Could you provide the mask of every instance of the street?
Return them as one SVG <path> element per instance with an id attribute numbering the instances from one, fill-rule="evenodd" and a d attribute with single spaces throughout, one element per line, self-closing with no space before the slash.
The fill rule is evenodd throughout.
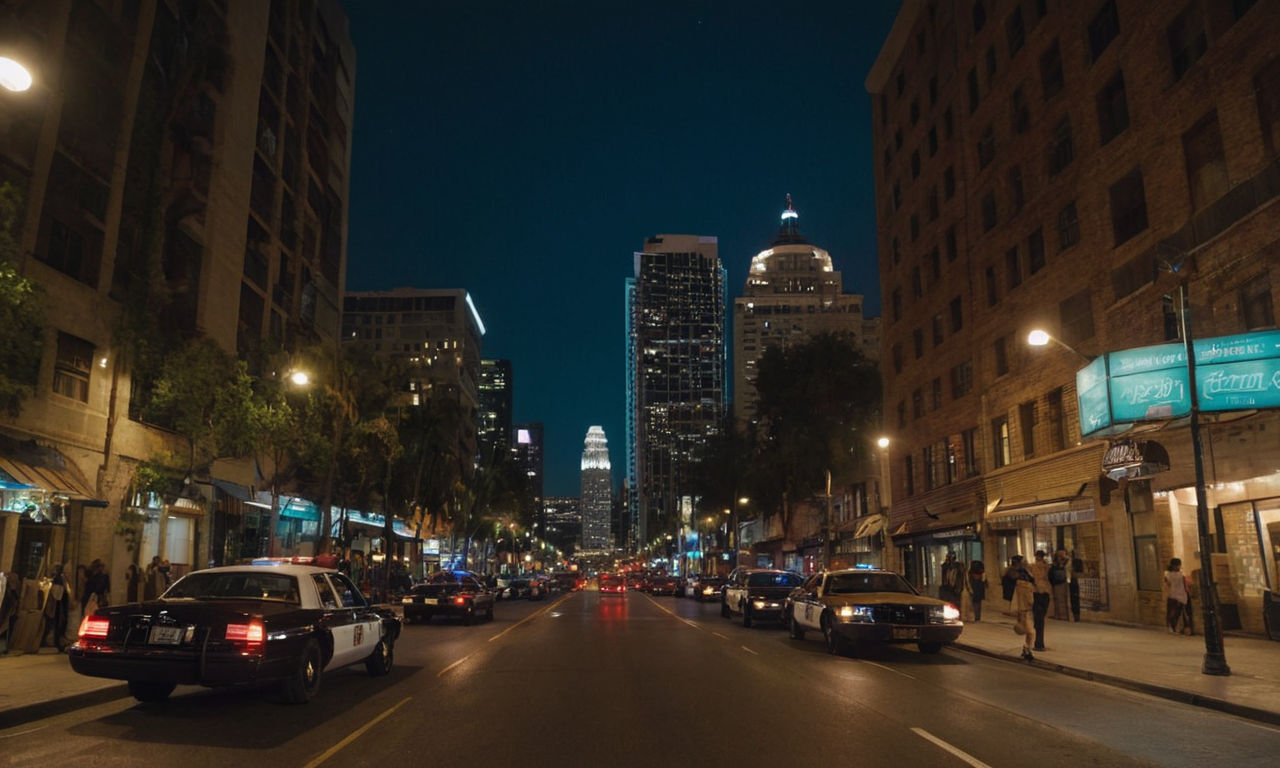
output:
<path id="1" fill-rule="evenodd" d="M 169 702 L 148 706 L 123 698 L 0 731 L 0 766 L 134 765 L 223 766 L 246 762 L 276 766 L 423 765 L 809 765 L 963 766 L 1200 765 L 1272 766 L 1280 752 L 1280 729 L 1035 668 L 950 649 L 931 657 L 904 645 L 850 658 L 828 656 L 817 636 L 793 642 L 780 627 L 743 628 L 720 617 L 718 604 L 633 593 L 613 597 L 586 590 L 539 602 L 499 602 L 493 623 L 407 625 L 396 649 L 396 667 L 388 678 L 369 678 L 359 666 L 326 675 L 319 695 L 308 705 L 286 707 L 252 691 L 180 688 Z"/>

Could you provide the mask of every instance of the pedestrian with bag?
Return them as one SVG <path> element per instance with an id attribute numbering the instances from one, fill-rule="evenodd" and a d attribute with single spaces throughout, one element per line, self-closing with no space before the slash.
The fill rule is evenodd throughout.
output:
<path id="1" fill-rule="evenodd" d="M 1071 618 L 1069 602 L 1069 575 L 1068 571 L 1069 559 L 1065 549 L 1059 549 L 1055 554 L 1048 574 L 1051 587 L 1053 618 L 1069 622 Z"/>
<path id="2" fill-rule="evenodd" d="M 69 594 L 63 571 L 63 563 L 53 564 L 49 588 L 46 593 L 43 609 L 44 623 L 41 632 L 40 645 L 44 645 L 48 634 L 52 631 L 54 647 L 61 653 L 65 651 L 69 606 Z"/>
<path id="3" fill-rule="evenodd" d="M 958 574 L 962 573 L 962 565 L 956 561 L 954 553 L 948 551 L 940 569 L 940 582 L 938 598 L 958 606 L 960 601 Z"/>
<path id="4" fill-rule="evenodd" d="M 1032 652 L 1032 644 L 1034 636 L 1034 626 L 1035 586 L 1034 577 L 1023 564 L 1022 555 L 1016 555 L 1011 558 L 1011 564 L 1006 574 L 1013 586 L 1012 603 L 1014 618 L 1013 632 L 1023 637 L 1023 646 L 1020 657 L 1029 661 L 1034 660 Z"/>
<path id="5" fill-rule="evenodd" d="M 1044 642 L 1044 626 L 1051 600 L 1052 585 L 1049 578 L 1050 566 L 1046 559 L 1047 555 L 1044 550 L 1036 550 L 1035 555 L 1035 561 L 1029 569 L 1034 581 L 1034 593 L 1033 616 L 1035 631 L 1034 651 L 1047 651 Z"/>
<path id="6" fill-rule="evenodd" d="M 82 616 L 88 616 L 97 608 L 109 605 L 110 581 L 109 576 L 101 559 L 96 559 L 91 562 L 88 579 L 86 583 L 85 593 L 82 597 Z"/>
<path id="7" fill-rule="evenodd" d="M 1163 576 L 1162 585 L 1166 600 L 1166 623 L 1171 634 L 1179 634 L 1179 623 L 1183 621 L 1189 599 L 1186 575 L 1181 571 L 1182 561 L 1178 558 L 1172 558 Z"/>
<path id="8" fill-rule="evenodd" d="M 967 581 L 973 613 L 973 619 L 976 623 L 981 621 L 982 609 L 982 604 L 985 599 L 985 595 L 987 584 L 985 576 L 985 568 L 982 560 L 974 560 L 970 563 Z"/>
<path id="9" fill-rule="evenodd" d="M 1013 608 L 1012 604 L 1018 575 L 1018 571 L 1022 566 L 1023 559 L 1021 555 L 1015 555 L 1010 558 L 1009 564 L 1001 577 L 1002 599 L 1009 604 L 1009 609 L 1012 615 Z"/>

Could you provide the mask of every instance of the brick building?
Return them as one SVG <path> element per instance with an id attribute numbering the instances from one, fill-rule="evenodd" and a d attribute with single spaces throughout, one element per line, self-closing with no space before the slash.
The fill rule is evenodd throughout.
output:
<path id="1" fill-rule="evenodd" d="M 1062 548 L 1074 554 L 1084 619 L 1163 623 L 1162 572 L 1170 557 L 1181 557 L 1189 573 L 1199 569 L 1192 452 L 1187 419 L 1153 417 L 1117 434 L 1082 436 L 1075 381 L 1084 361 L 1110 352 L 1180 341 L 1179 284 L 1190 296 L 1192 334 L 1198 339 L 1275 329 L 1274 297 L 1280 282 L 1280 14 L 1273 3 L 1158 0 L 924 2 L 907 0 L 865 83 L 872 99 L 884 333 L 883 365 L 893 504 L 889 528 L 899 567 L 912 581 L 934 592 L 945 552 L 984 561 L 993 586 L 1009 555 Z M 1226 626 L 1261 632 L 1263 592 L 1280 588 L 1280 419 L 1273 409 L 1204 415 L 1202 428 L 1214 566 Z M 1103 467 L 1110 448 L 1147 451 L 1149 461 Z M 1034 349 L 1025 340 L 1038 327 L 1062 343 Z"/>

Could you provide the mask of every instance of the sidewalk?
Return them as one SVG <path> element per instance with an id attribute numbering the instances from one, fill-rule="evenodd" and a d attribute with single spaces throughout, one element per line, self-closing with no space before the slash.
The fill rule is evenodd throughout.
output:
<path id="1" fill-rule="evenodd" d="M 956 648 L 1005 659 L 1216 710 L 1280 726 L 1280 643 L 1258 637 L 1229 635 L 1223 639 L 1224 655 L 1232 673 L 1228 677 L 1202 674 L 1205 649 L 1204 636 L 1173 635 L 1163 628 L 1086 622 L 1072 623 L 1047 619 L 1045 633 L 1046 651 L 1034 653 L 1034 662 L 1020 660 L 1023 638 L 1012 631 L 1013 619 L 988 608 L 981 623 L 967 622 Z"/>
<path id="2" fill-rule="evenodd" d="M 1160 628 L 1093 623 L 1068 623 L 1049 619 L 1046 628 L 1047 651 L 1035 653 L 1034 666 L 1102 683 L 1121 687 L 1280 726 L 1280 643 L 1260 638 L 1230 635 L 1224 638 L 1224 654 L 1233 674 L 1223 677 L 1202 674 L 1204 637 L 1172 635 Z M 123 682 L 79 675 L 71 670 L 67 656 L 45 648 L 42 653 L 0 656 L 0 731 L 55 714 L 129 696 Z M 1022 638 L 1012 632 L 1012 620 L 998 611 L 986 610 L 983 623 L 967 622 L 957 648 L 1019 663 Z"/>

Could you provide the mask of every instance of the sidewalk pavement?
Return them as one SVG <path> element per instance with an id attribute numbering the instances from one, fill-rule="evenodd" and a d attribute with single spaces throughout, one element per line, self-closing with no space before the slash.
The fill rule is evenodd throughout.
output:
<path id="1" fill-rule="evenodd" d="M 1089 622 L 1071 623 L 1047 619 L 1045 652 L 1036 652 L 1032 663 L 1019 660 L 1023 639 L 1012 632 L 1012 619 L 988 608 L 983 622 L 968 622 L 956 648 L 1203 707 L 1280 726 L 1280 643 L 1253 636 L 1228 635 L 1224 640 L 1224 653 L 1232 675 L 1214 676 L 1201 673 L 1205 648 L 1203 636 L 1172 635 L 1162 628 Z M 126 686 L 120 681 L 82 676 L 71 670 L 67 656 L 46 648 L 37 654 L 0 655 L 0 731 L 45 717 L 129 696 Z"/>

